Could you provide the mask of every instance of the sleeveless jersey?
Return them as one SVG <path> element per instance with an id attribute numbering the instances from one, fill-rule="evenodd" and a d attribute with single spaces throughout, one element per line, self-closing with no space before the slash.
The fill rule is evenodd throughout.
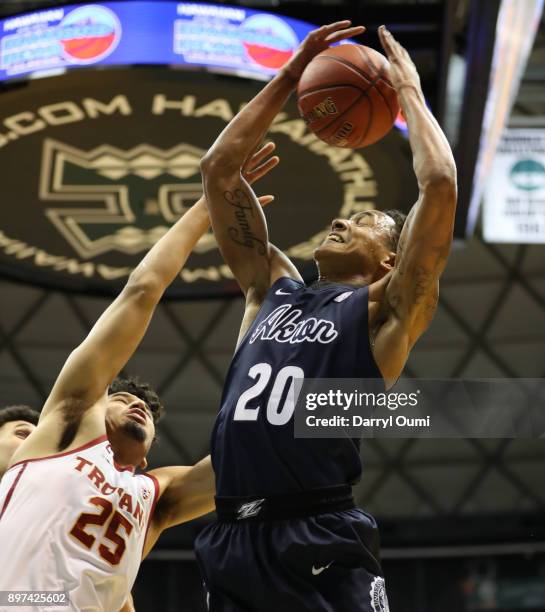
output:
<path id="1" fill-rule="evenodd" d="M 360 478 L 362 469 L 358 441 L 350 438 L 328 439 L 294 438 L 293 403 L 287 401 L 292 380 L 302 378 L 382 378 L 370 348 L 368 329 L 368 288 L 336 284 L 314 288 L 289 278 L 280 278 L 269 290 L 258 314 L 236 352 L 226 378 L 220 409 L 212 435 L 212 454 L 218 496 L 265 496 L 345 484 L 353 484 Z"/>
<path id="2" fill-rule="evenodd" d="M 20 610 L 67 610 L 91 612 L 105 611 L 115 612 L 122 607 L 134 583 L 141 560 L 145 537 L 158 495 L 157 481 L 151 476 L 134 474 L 132 469 L 117 468 L 107 437 L 103 436 L 77 449 L 44 458 L 26 460 L 12 466 L 5 474 L 0 485 L 0 591 L 28 590 L 39 591 L 68 591 L 70 608 L 41 606 L 16 608 Z"/>

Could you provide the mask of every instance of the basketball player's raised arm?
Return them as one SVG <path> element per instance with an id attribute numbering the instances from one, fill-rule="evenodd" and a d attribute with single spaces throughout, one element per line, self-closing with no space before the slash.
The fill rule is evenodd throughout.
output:
<path id="1" fill-rule="evenodd" d="M 179 273 L 197 242 L 209 227 L 208 211 L 203 196 L 151 249 L 132 273 L 124 289 L 98 320 L 82 344 L 71 353 L 60 374 L 41 414 L 42 419 L 58 406 L 62 407 L 65 400 L 75 398 L 83 409 L 92 406 L 106 391 L 112 381 L 127 362 L 139 344 L 148 326 L 154 311 L 164 292 Z M 277 164 L 279 158 L 265 159 L 272 149 L 269 145 L 261 149 L 250 158 L 247 169 L 249 181 L 257 180 Z M 272 196 L 264 196 L 258 201 L 263 206 L 273 200 Z"/>
<path id="2" fill-rule="evenodd" d="M 449 144 L 439 125 L 426 105 L 417 71 L 408 53 L 383 26 L 379 30 L 380 40 L 391 64 L 390 77 L 398 95 L 408 126 L 410 143 L 413 155 L 413 164 L 419 188 L 419 198 L 409 213 L 399 240 L 394 269 L 387 290 L 388 303 L 395 316 L 403 321 L 407 330 L 408 350 L 429 324 L 437 303 L 438 295 L 438 279 L 446 264 L 452 241 L 457 197 L 456 176 L 456 167 Z"/>
<path id="3" fill-rule="evenodd" d="M 92 406 L 105 392 L 112 381 L 127 362 L 139 344 L 147 328 L 154 310 L 165 290 L 178 274 L 199 238 L 203 235 L 208 226 L 208 217 L 205 204 L 201 199 L 157 242 L 131 274 L 127 283 L 119 295 L 100 317 L 82 343 L 72 352 L 61 371 L 42 413 L 42 419 L 61 402 L 70 398 L 77 398 L 82 408 Z"/>
<path id="4" fill-rule="evenodd" d="M 363 33 L 364 27 L 350 27 L 350 21 L 341 21 L 318 29 L 310 33 L 292 58 L 280 71 L 237 115 L 222 132 L 202 161 L 203 184 L 214 232 L 223 256 L 247 297 L 256 294 L 258 302 L 264 295 L 274 280 L 273 260 L 265 218 L 252 190 L 244 179 L 241 171 L 244 161 L 255 147 L 262 141 L 275 117 L 285 104 L 307 64 L 319 53 L 333 43 Z M 276 258 L 276 263 L 284 264 Z"/>

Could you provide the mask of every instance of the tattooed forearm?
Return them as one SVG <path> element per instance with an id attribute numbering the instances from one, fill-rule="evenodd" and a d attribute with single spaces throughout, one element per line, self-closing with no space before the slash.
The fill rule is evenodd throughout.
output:
<path id="1" fill-rule="evenodd" d="M 267 251 L 266 245 L 263 241 L 253 234 L 251 226 L 251 220 L 254 216 L 254 205 L 247 194 L 242 189 L 236 189 L 234 192 L 228 191 L 224 192 L 224 198 L 228 204 L 234 208 L 235 225 L 228 227 L 228 234 L 232 241 L 240 245 L 256 250 L 259 255 L 266 255 Z"/>

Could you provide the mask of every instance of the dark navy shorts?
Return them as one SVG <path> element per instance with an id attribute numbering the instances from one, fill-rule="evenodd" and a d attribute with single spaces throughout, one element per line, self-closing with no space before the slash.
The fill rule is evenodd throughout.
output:
<path id="1" fill-rule="evenodd" d="M 202 531 L 194 543 L 207 594 L 208 607 L 211 612 L 389 612 L 382 572 L 379 561 L 379 538 L 375 519 L 357 508 L 286 520 L 217 522 Z"/>

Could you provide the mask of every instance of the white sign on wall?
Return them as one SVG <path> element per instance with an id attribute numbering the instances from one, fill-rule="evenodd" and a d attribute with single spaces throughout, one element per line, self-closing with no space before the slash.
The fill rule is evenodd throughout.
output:
<path id="1" fill-rule="evenodd" d="M 495 157 L 484 194 L 483 223 L 483 234 L 486 242 L 519 243 L 545 243 L 545 129 L 505 129 Z"/>

